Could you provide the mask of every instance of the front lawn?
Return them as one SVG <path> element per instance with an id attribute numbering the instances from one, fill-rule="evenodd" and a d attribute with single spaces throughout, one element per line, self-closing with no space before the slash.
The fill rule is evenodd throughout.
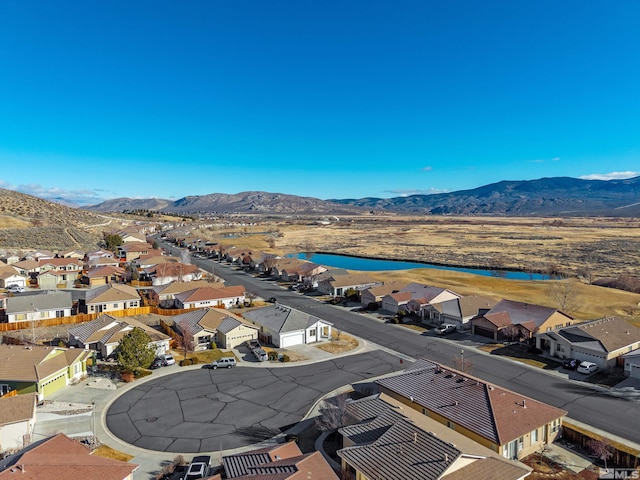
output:
<path id="1" fill-rule="evenodd" d="M 205 364 L 210 363 L 215 360 L 219 360 L 224 357 L 235 357 L 238 362 L 239 360 L 233 352 L 220 349 L 209 349 L 207 350 L 201 350 L 196 352 L 192 352 L 187 355 L 187 358 L 192 359 L 197 359 L 197 363 Z M 174 357 L 177 363 L 185 358 L 182 352 L 174 351 Z"/>

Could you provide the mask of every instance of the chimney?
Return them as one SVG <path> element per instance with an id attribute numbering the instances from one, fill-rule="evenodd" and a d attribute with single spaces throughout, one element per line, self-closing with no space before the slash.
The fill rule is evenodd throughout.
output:
<path id="1" fill-rule="evenodd" d="M 526 405 L 526 401 L 527 400 L 523 399 L 523 408 L 527 408 Z"/>

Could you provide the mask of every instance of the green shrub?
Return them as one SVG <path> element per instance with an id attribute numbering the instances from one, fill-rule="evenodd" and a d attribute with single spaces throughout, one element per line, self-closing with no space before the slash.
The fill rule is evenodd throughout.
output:
<path id="1" fill-rule="evenodd" d="M 268 351 L 268 359 L 271 361 L 277 361 L 278 359 L 278 353 L 274 351 L 270 351 L 269 353 Z"/>
<path id="2" fill-rule="evenodd" d="M 283 354 L 282 359 L 283 362 L 288 362 L 290 361 L 290 357 L 286 354 Z"/>

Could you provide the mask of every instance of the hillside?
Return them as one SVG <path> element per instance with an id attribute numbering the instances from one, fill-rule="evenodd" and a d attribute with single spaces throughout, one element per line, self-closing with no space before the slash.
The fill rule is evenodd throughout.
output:
<path id="1" fill-rule="evenodd" d="M 378 210 L 417 214 L 450 215 L 546 216 L 640 216 L 640 177 L 622 180 L 584 180 L 566 177 L 555 177 L 526 181 L 503 181 L 474 189 L 431 195 L 415 195 L 385 199 L 373 198 L 338 200 L 330 200 L 336 203 Z"/>
<path id="2" fill-rule="evenodd" d="M 258 192 L 243 192 L 236 194 L 228 194 L 216 193 L 205 195 L 184 197 L 174 202 L 158 199 L 146 200 L 121 198 L 85 208 L 92 211 L 109 212 L 120 212 L 125 210 L 146 209 L 155 210 L 167 213 L 185 214 L 190 213 L 221 213 L 290 214 L 299 214 L 303 215 L 314 214 L 361 214 L 364 210 L 360 207 L 338 204 L 310 197 L 303 197 L 278 193 Z"/>
<path id="3" fill-rule="evenodd" d="M 0 189 L 0 247 L 21 249 L 26 247 L 33 248 L 55 248 L 94 247 L 101 237 L 100 227 L 110 224 L 110 219 L 86 211 L 68 207 L 32 196 L 10 190 Z"/>

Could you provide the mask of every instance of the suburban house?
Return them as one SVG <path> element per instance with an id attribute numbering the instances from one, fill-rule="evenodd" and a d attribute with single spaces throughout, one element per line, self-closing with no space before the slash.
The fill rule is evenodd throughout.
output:
<path id="1" fill-rule="evenodd" d="M 86 363 L 89 353 L 79 349 L 68 349 L 56 347 L 13 345 L 0 345 L 0 391 L 3 393 L 15 391 L 20 395 L 30 393 L 36 393 L 40 402 L 52 393 L 80 379 L 86 375 Z"/>
<path id="2" fill-rule="evenodd" d="M 193 345 L 195 350 L 202 350 L 211 348 L 211 344 L 214 343 L 225 349 L 235 348 L 248 340 L 254 340 L 258 338 L 259 328 L 246 320 L 225 310 L 213 308 L 205 308 L 189 312 L 173 317 L 174 329 L 181 335 L 186 335 L 193 338 Z"/>
<path id="3" fill-rule="evenodd" d="M 145 234 L 135 231 L 120 231 L 116 234 L 122 239 L 123 243 L 146 243 L 147 239 Z"/>
<path id="4" fill-rule="evenodd" d="M 617 366 L 622 367 L 624 360 L 621 355 L 640 349 L 640 329 L 621 318 L 613 316 L 581 323 L 569 327 L 561 328 L 552 332 L 540 333 L 536 336 L 536 346 L 541 349 L 547 350 L 550 355 L 562 358 L 574 358 L 580 361 L 589 361 L 597 364 L 600 369 Z"/>
<path id="5" fill-rule="evenodd" d="M 52 437 L 38 442 L 0 461 L 0 480 L 10 479 L 31 480 L 84 480 L 88 479 L 111 480 L 133 480 L 133 472 L 137 469 L 138 465 L 96 455 L 85 445 L 62 434 L 58 434 Z"/>
<path id="6" fill-rule="evenodd" d="M 26 288 L 28 284 L 28 280 L 26 276 L 18 273 L 15 268 L 7 265 L 0 264 L 0 288 L 6 288 L 11 285 L 18 285 Z"/>
<path id="7" fill-rule="evenodd" d="M 31 260 L 38 261 L 46 259 L 51 259 L 55 257 L 55 255 L 53 252 L 46 250 L 37 250 L 39 251 L 35 251 L 27 253 L 24 258 L 26 260 Z"/>
<path id="8" fill-rule="evenodd" d="M 361 304 L 366 307 L 374 303 L 379 307 L 381 306 L 383 297 L 390 294 L 398 292 L 407 285 L 406 282 L 394 281 L 389 282 L 385 282 L 381 285 L 372 287 L 362 291 L 361 294 Z"/>
<path id="9" fill-rule="evenodd" d="M 37 398 L 35 393 L 28 393 L 30 394 L 7 396 L 0 397 L 0 439 L 2 440 L 0 444 L 0 454 L 4 452 L 20 449 L 31 443 L 31 440 L 36 418 L 36 402 Z"/>
<path id="10" fill-rule="evenodd" d="M 81 278 L 81 283 L 94 287 L 115 283 L 124 283 L 127 277 L 127 273 L 126 270 L 117 266 L 105 265 L 88 270 Z"/>
<path id="11" fill-rule="evenodd" d="M 150 278 L 153 286 L 164 285 L 175 281 L 190 282 L 201 279 L 202 277 L 202 271 L 198 266 L 194 265 L 179 263 L 162 263 L 144 268 L 144 274 Z"/>
<path id="12" fill-rule="evenodd" d="M 640 349 L 637 349 L 622 356 L 624 364 L 623 365 L 625 375 L 631 378 L 640 379 Z"/>
<path id="13" fill-rule="evenodd" d="M 8 265 L 10 265 L 20 261 L 20 257 L 18 255 L 12 254 L 6 254 L 8 255 L 3 255 L 0 259 L 1 260 Z"/>
<path id="14" fill-rule="evenodd" d="M 402 310 L 408 313 L 414 313 L 420 316 L 421 319 L 429 318 L 429 313 L 432 304 L 461 297 L 462 296 L 449 290 L 443 288 L 416 283 L 411 283 L 401 289 L 397 293 L 393 293 L 383 296 L 381 304 L 382 310 L 395 314 Z"/>
<path id="15" fill-rule="evenodd" d="M 284 305 L 277 304 L 249 311 L 243 314 L 244 318 L 256 324 L 260 329 L 259 338 L 264 342 L 280 348 L 284 348 L 301 344 L 306 344 L 331 339 L 332 324 L 319 318 Z"/>
<path id="16" fill-rule="evenodd" d="M 100 258 L 95 258 L 91 260 L 85 261 L 86 268 L 91 269 L 107 266 L 119 267 L 121 262 L 117 259 L 112 257 L 98 257 Z"/>
<path id="17" fill-rule="evenodd" d="M 256 251 L 244 251 L 236 261 L 234 262 L 242 267 L 247 271 L 252 271 L 257 269 L 262 260 L 266 254 L 264 252 Z"/>
<path id="18" fill-rule="evenodd" d="M 429 312 L 429 317 L 424 319 L 423 322 L 437 325 L 446 323 L 455 325 L 460 330 L 468 330 L 471 328 L 470 319 L 486 313 L 498 303 L 497 301 L 488 297 L 473 295 L 475 296 L 467 296 L 446 300 L 440 303 L 433 303 Z"/>
<path id="19" fill-rule="evenodd" d="M 186 282 L 174 281 L 169 283 L 153 287 L 149 294 L 151 301 L 162 308 L 174 308 L 176 305 L 175 295 L 198 288 L 208 287 L 219 288 L 225 287 L 223 282 L 210 282 L 203 280 L 196 280 L 198 281 Z"/>
<path id="20" fill-rule="evenodd" d="M 282 279 L 282 275 L 284 271 L 288 270 L 291 272 L 295 272 L 297 268 L 308 262 L 297 258 L 290 258 L 281 258 L 275 261 L 275 263 L 269 268 L 268 273 L 273 277 L 278 279 Z"/>
<path id="21" fill-rule="evenodd" d="M 36 260 L 22 260 L 11 265 L 19 274 L 29 278 L 34 278 L 40 270 L 40 263 Z"/>
<path id="22" fill-rule="evenodd" d="M 487 312 L 470 320 L 472 333 L 493 339 L 495 342 L 506 339 L 519 341 L 532 339 L 536 334 L 554 331 L 562 327 L 573 325 L 576 322 L 574 318 L 554 308 L 508 300 L 501 300 Z"/>
<path id="23" fill-rule="evenodd" d="M 49 259 L 44 259 L 39 261 L 40 268 L 39 271 L 40 273 L 52 270 L 55 271 L 74 272 L 78 272 L 83 269 L 83 265 L 82 261 L 77 258 L 53 258 Z"/>
<path id="24" fill-rule="evenodd" d="M 130 262 L 144 255 L 148 255 L 153 249 L 151 245 L 145 242 L 133 242 L 131 243 L 126 243 L 122 245 L 118 246 L 118 256 L 122 261 L 126 262 Z"/>
<path id="25" fill-rule="evenodd" d="M 310 262 L 304 262 L 303 264 L 296 266 L 286 267 L 282 269 L 280 278 L 284 281 L 289 282 L 302 282 L 306 278 L 311 278 L 316 275 L 328 270 L 326 267 Z"/>
<path id="26" fill-rule="evenodd" d="M 80 277 L 80 271 L 70 271 L 48 270 L 46 271 L 41 271 L 37 276 L 38 285 L 40 289 L 72 288 L 74 287 L 75 283 Z"/>
<path id="27" fill-rule="evenodd" d="M 113 252 L 106 250 L 102 249 L 98 249 L 98 250 L 87 252 L 83 260 L 87 263 L 91 263 L 96 260 L 101 258 L 114 259 L 117 257 Z"/>
<path id="28" fill-rule="evenodd" d="M 80 298 L 78 306 L 79 311 L 85 313 L 101 313 L 127 309 L 128 308 L 136 308 L 141 306 L 141 299 L 136 289 L 128 285 L 114 284 L 110 284 L 90 289 L 83 293 L 85 298 Z"/>
<path id="29" fill-rule="evenodd" d="M 24 295 L 7 298 L 5 311 L 2 315 L 2 320 L 10 323 L 26 321 L 33 321 L 70 316 L 72 311 L 72 296 L 70 292 L 52 292 L 29 295 Z"/>
<path id="30" fill-rule="evenodd" d="M 352 478 L 375 480 L 379 478 L 392 478 L 396 480 L 495 480 L 520 480 L 530 474 L 531 468 L 517 461 L 505 459 L 499 454 L 435 420 L 405 406 L 400 402 L 383 393 L 350 402 L 345 406 L 349 425 L 338 429 L 343 438 L 343 448 L 337 452 L 342 461 L 342 470 L 352 474 Z"/>
<path id="31" fill-rule="evenodd" d="M 178 257 L 166 255 L 157 255 L 146 255 L 139 258 L 131 262 L 139 268 L 143 269 L 155 266 L 161 264 L 174 263 L 178 263 L 181 261 Z"/>
<path id="32" fill-rule="evenodd" d="M 343 275 L 349 275 L 349 273 L 346 269 L 338 268 L 334 268 L 332 267 L 327 270 L 323 272 L 312 275 L 307 275 L 303 280 L 305 287 L 310 288 L 318 288 L 319 284 L 323 282 L 331 280 Z"/>
<path id="33" fill-rule="evenodd" d="M 381 285 L 383 282 L 375 280 L 367 274 L 348 274 L 346 275 L 332 276 L 327 279 L 318 282 L 318 291 L 324 294 L 334 297 L 342 297 L 349 290 L 354 290 L 358 292 L 365 290 L 371 287 Z"/>
<path id="34" fill-rule="evenodd" d="M 377 380 L 379 390 L 407 406 L 454 430 L 509 459 L 519 459 L 540 450 L 544 444 L 551 443 L 559 436 L 563 417 L 568 412 L 489 383 L 460 371 L 421 358 L 403 373 Z"/>
<path id="35" fill-rule="evenodd" d="M 154 348 L 158 355 L 168 352 L 170 348 L 170 337 L 163 333 L 135 319 L 128 317 L 115 318 L 104 313 L 95 320 L 68 329 L 68 341 L 70 346 L 76 347 L 87 350 L 92 350 L 98 353 L 100 357 L 106 359 L 115 351 L 123 337 L 135 328 L 142 330 L 150 336 L 150 344 Z"/>
<path id="36" fill-rule="evenodd" d="M 71 258 L 82 259 L 86 256 L 84 252 L 79 250 L 71 249 L 72 250 L 67 250 L 59 253 L 58 257 L 67 258 Z"/>
<path id="37" fill-rule="evenodd" d="M 195 288 L 190 290 L 175 294 L 176 304 L 177 308 L 185 309 L 194 308 L 212 307 L 221 308 L 231 308 L 240 305 L 244 305 L 245 297 L 245 288 L 241 285 L 236 286 L 216 288 L 210 286 Z"/>
<path id="38" fill-rule="evenodd" d="M 222 465 L 224 469 L 226 479 L 246 480 L 301 480 L 305 479 L 312 480 L 339 480 L 337 476 L 320 452 L 316 451 L 311 453 L 303 454 L 295 442 L 289 442 L 222 457 Z M 208 477 L 208 480 L 221 480 L 221 475 Z"/>

